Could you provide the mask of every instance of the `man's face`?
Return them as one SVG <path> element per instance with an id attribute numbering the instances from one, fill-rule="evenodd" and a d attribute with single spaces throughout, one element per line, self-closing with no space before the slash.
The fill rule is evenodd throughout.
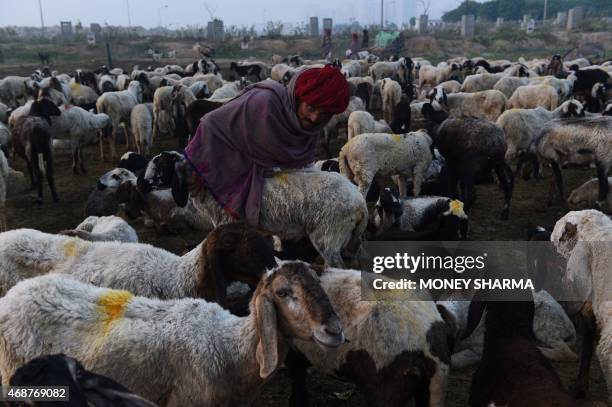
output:
<path id="1" fill-rule="evenodd" d="M 297 113 L 298 118 L 303 129 L 308 130 L 312 130 L 316 128 L 322 128 L 331 118 L 333 114 L 322 110 L 318 108 L 311 106 L 304 102 L 299 102 Z"/>

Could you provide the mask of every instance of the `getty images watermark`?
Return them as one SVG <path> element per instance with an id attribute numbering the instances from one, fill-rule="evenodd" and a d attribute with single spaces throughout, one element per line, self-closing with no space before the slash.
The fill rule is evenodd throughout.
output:
<path id="1" fill-rule="evenodd" d="M 519 301 L 523 299 L 525 290 L 546 290 L 558 301 L 586 301 L 584 290 L 577 290 L 565 277 L 567 260 L 558 253 L 551 242 L 540 242 L 518 241 L 516 242 L 365 242 L 361 265 L 366 272 L 362 273 L 362 298 L 367 299 L 379 299 L 385 294 L 393 293 L 384 297 L 399 300 L 423 300 L 421 293 L 426 292 L 436 300 L 447 298 L 450 293 L 460 291 L 477 291 L 489 301 Z"/>

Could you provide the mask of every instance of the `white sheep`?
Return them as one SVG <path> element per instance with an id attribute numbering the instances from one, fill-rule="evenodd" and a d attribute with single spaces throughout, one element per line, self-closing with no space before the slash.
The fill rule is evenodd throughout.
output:
<path id="1" fill-rule="evenodd" d="M 612 165 L 612 117 L 604 116 L 589 117 L 568 119 L 555 119 L 545 124 L 542 128 L 538 137 L 532 144 L 530 149 L 534 149 L 539 159 L 545 164 L 551 164 L 561 199 L 565 200 L 561 170 L 561 166 L 567 163 L 586 165 L 595 162 L 597 169 L 597 176 L 599 180 L 599 191 L 596 205 L 600 207 L 604 206 L 608 191 L 607 179 L 609 170 Z M 554 184 L 551 182 L 548 200 L 548 205 L 552 204 L 554 193 Z"/>
<path id="2" fill-rule="evenodd" d="M 502 113 L 506 107 L 507 100 L 503 93 L 497 90 L 489 90 L 472 93 L 463 92 L 450 94 L 447 95 L 443 88 L 438 86 L 432 90 L 430 97 L 434 106 L 438 110 L 440 110 L 439 106 L 448 111 L 449 115 L 456 117 L 471 116 L 481 118 L 485 118 L 491 121 L 495 121 Z"/>
<path id="3" fill-rule="evenodd" d="M 161 300 L 135 296 L 129 292 L 96 287 L 59 275 L 43 276 L 21 282 L 0 300 L 1 349 L 0 354 L 0 372 L 5 386 L 18 367 L 35 357 L 46 354 L 64 353 L 81 361 L 86 368 L 120 382 L 135 393 L 166 406 L 232 406 L 245 404 L 254 396 L 256 388 L 272 375 L 285 359 L 289 340 L 296 338 L 316 341 L 322 348 L 339 346 L 346 339 L 340 323 L 313 271 L 304 266 L 288 264 L 279 266 L 263 276 L 250 303 L 250 315 L 242 318 L 233 315 L 216 304 L 197 299 Z"/>
<path id="4" fill-rule="evenodd" d="M 461 70 L 461 65 L 457 63 L 451 63 L 436 67 L 432 66 L 422 66 L 419 71 L 418 85 L 420 90 L 426 85 L 434 87 L 441 83 L 452 79 L 454 75 L 459 75 Z"/>
<path id="5" fill-rule="evenodd" d="M 612 239 L 612 221 L 607 215 L 595 210 L 571 211 L 557 221 L 550 238 L 559 253 L 568 260 L 567 265 L 563 278 L 567 285 L 573 289 L 572 296 L 579 301 L 587 303 L 582 312 L 593 314 L 599 333 L 599 338 L 596 350 L 603 376 L 606 380 L 610 401 L 612 400 L 612 304 L 608 296 L 612 290 L 612 281 L 610 277 L 610 264 L 612 264 L 612 251 L 609 246 Z M 590 359 L 586 363 L 586 372 L 588 372 Z M 587 343 L 588 347 L 592 350 L 593 343 Z"/>
<path id="6" fill-rule="evenodd" d="M 572 191 L 567 201 L 569 209 L 574 211 L 579 210 L 595 208 L 598 195 L 599 183 L 598 178 L 593 178 Z M 612 214 L 612 194 L 608 193 L 605 203 L 600 209 L 605 213 Z M 612 177 L 608 177 L 608 188 L 612 190 Z"/>
<path id="7" fill-rule="evenodd" d="M 9 171 L 8 158 L 5 154 L 5 145 L 0 144 L 0 232 L 7 230 L 6 205 L 6 201 L 9 179 Z"/>
<path id="8" fill-rule="evenodd" d="M 390 78 L 404 84 L 408 78 L 408 70 L 409 70 L 406 58 L 402 57 L 393 62 L 384 61 L 380 61 L 373 64 L 370 68 L 368 74 L 372 77 L 374 82 L 386 78 Z"/>
<path id="9" fill-rule="evenodd" d="M 327 265 L 341 267 L 344 263 L 340 254 L 343 249 L 353 251 L 355 245 L 359 245 L 361 237 L 367 225 L 368 219 L 367 203 L 355 186 L 343 176 L 337 173 L 319 171 L 313 168 L 309 169 L 281 171 L 266 179 L 263 186 L 258 228 L 286 240 L 299 239 L 308 237 Z M 175 175 L 179 181 L 173 187 L 173 194 L 181 199 L 176 201 L 186 204 L 189 198 L 196 209 L 209 217 L 215 226 L 233 221 L 231 217 L 221 208 L 209 192 L 198 183 L 197 179 L 190 177 L 191 167 L 183 159 L 170 168 L 175 174 L 145 176 L 146 180 L 169 178 Z"/>
<path id="10" fill-rule="evenodd" d="M 348 60 L 350 61 L 343 62 L 342 65 L 341 72 L 345 77 L 346 78 L 356 77 L 360 77 L 362 72 L 361 65 L 358 61 L 354 60 Z"/>
<path id="11" fill-rule="evenodd" d="M 492 89 L 498 90 L 502 92 L 509 99 L 515 91 L 521 86 L 527 86 L 530 82 L 529 78 L 510 76 L 504 76 L 496 82 Z"/>
<path id="12" fill-rule="evenodd" d="M 70 102 L 75 105 L 82 107 L 87 110 L 94 107 L 98 98 L 98 94 L 91 87 L 74 82 L 74 78 L 70 84 L 71 93 L 70 94 Z"/>
<path id="13" fill-rule="evenodd" d="M 546 84 L 532 84 L 518 87 L 507 102 L 507 107 L 510 108 L 534 109 L 538 107 L 542 107 L 550 111 L 554 110 L 558 107 L 560 99 L 556 90 L 553 86 Z"/>
<path id="14" fill-rule="evenodd" d="M 136 232 L 126 221 L 119 217 L 115 216 L 106 216 L 102 217 L 94 216 L 89 216 L 73 230 L 65 230 L 61 232 L 63 235 L 79 237 L 84 240 L 93 241 L 113 241 L 131 243 L 138 243 L 138 237 Z"/>
<path id="15" fill-rule="evenodd" d="M 25 77 L 13 76 L 7 76 L 0 80 L 0 101 L 9 107 L 14 109 L 25 103 L 28 97 L 28 92 L 30 79 Z"/>
<path id="16" fill-rule="evenodd" d="M 349 140 L 358 135 L 364 133 L 391 133 L 391 129 L 387 123 L 383 120 L 376 121 L 372 115 L 366 111 L 353 111 L 349 116 L 348 121 L 347 132 Z"/>
<path id="17" fill-rule="evenodd" d="M 386 78 L 381 80 L 381 89 L 382 101 L 383 117 L 387 123 L 392 123 L 393 121 L 394 110 L 396 105 L 401 101 L 402 94 L 402 90 L 401 86 L 398 82 L 388 78 Z"/>
<path id="18" fill-rule="evenodd" d="M 8 123 L 8 113 L 9 107 L 5 104 L 0 102 L 0 123 Z"/>
<path id="19" fill-rule="evenodd" d="M 294 340 L 293 344 L 306 358 L 316 370 L 350 380 L 363 395 L 366 405 L 386 405 L 393 406 L 410 405 L 414 399 L 427 400 L 426 405 L 433 407 L 444 407 L 450 364 L 446 325 L 436 308 L 435 303 L 427 293 L 411 290 L 404 290 L 372 289 L 374 278 L 387 282 L 394 281 L 388 278 L 356 270 L 329 268 L 322 273 L 320 281 L 341 321 L 349 342 L 336 349 L 322 350 L 303 340 Z"/>
<path id="20" fill-rule="evenodd" d="M 72 169 L 77 174 L 79 169 L 84 175 L 85 171 L 84 164 L 81 153 L 82 145 L 94 143 L 98 137 L 99 139 L 101 156 L 103 160 L 103 142 L 106 140 L 111 142 L 114 129 L 111 117 L 104 113 L 100 113 L 96 114 L 85 110 L 77 106 L 65 105 L 59 107 L 61 115 L 52 120 L 51 131 L 53 137 L 57 139 L 66 139 L 71 141 L 72 154 L 73 158 Z"/>
<path id="21" fill-rule="evenodd" d="M 406 182 L 408 178 L 413 178 L 413 195 L 418 196 L 426 172 L 432 160 L 431 146 L 433 142 L 425 130 L 402 134 L 367 133 L 356 136 L 345 144 L 340 152 L 339 158 L 340 172 L 350 180 L 358 184 L 359 191 L 365 199 L 375 175 L 399 175 L 400 197 L 406 197 Z"/>
<path id="22" fill-rule="evenodd" d="M 131 112 L 130 117 L 131 128 L 134 136 L 134 140 L 136 147 L 138 153 L 148 157 L 153 143 L 153 103 L 147 103 L 145 104 L 139 104 L 134 107 Z"/>
<path id="23" fill-rule="evenodd" d="M 172 299 L 191 297 L 219 300 L 225 297 L 225 293 L 220 291 L 221 278 L 232 281 L 239 280 L 251 284 L 254 289 L 253 279 L 258 279 L 266 268 L 274 265 L 273 252 L 266 244 L 264 238 L 255 231 L 237 223 L 222 226 L 209 234 L 205 240 L 181 257 L 151 245 L 116 240 L 122 238 L 137 239 L 135 232 L 126 228 L 127 224 L 118 217 L 105 217 L 89 217 L 81 226 L 87 229 L 98 226 L 98 233 L 77 233 L 84 230 L 64 231 L 79 237 L 49 234 L 29 229 L 18 229 L 0 234 L 2 260 L 0 264 L 0 297 L 18 282 L 31 277 L 52 273 L 61 273 L 84 282 L 104 287 L 127 290 L 136 295 L 153 298 Z M 236 255 L 231 259 L 220 260 L 230 253 Z"/>
<path id="24" fill-rule="evenodd" d="M 543 126 L 550 120 L 575 116 L 582 116 L 584 109 L 581 103 L 575 100 L 571 100 L 565 102 L 553 111 L 540 107 L 533 109 L 513 109 L 507 110 L 500 115 L 496 122 L 501 126 L 504 132 L 507 145 L 506 156 L 507 161 L 513 160 L 528 152 L 532 142 L 538 135 Z"/>
<path id="25" fill-rule="evenodd" d="M 110 75 L 106 74 L 101 74 L 97 81 L 98 87 L 98 88 L 102 94 L 104 93 L 117 91 L 117 85 L 114 77 Z"/>
<path id="26" fill-rule="evenodd" d="M 213 92 L 217 89 L 223 86 L 223 81 L 219 75 L 211 74 L 197 74 L 192 77 L 185 77 L 180 80 L 180 84 L 187 86 L 192 86 L 196 82 L 203 82 L 207 85 L 209 92 Z"/>
<path id="27" fill-rule="evenodd" d="M 141 84 L 137 81 L 131 81 L 126 91 L 107 92 L 98 98 L 96 105 L 98 113 L 106 113 L 111 118 L 113 125 L 113 130 L 110 142 L 111 150 L 111 159 L 114 159 L 115 153 L 114 143 L 116 130 L 119 125 L 123 124 L 125 128 L 127 149 L 129 150 L 129 139 L 130 115 L 132 108 L 138 104 L 142 103 L 143 94 Z M 101 149 L 101 154 L 104 152 Z"/>
<path id="28" fill-rule="evenodd" d="M 239 80 L 238 81 L 226 83 L 221 87 L 215 90 L 210 97 L 209 100 L 219 100 L 231 98 L 237 95 L 241 90 L 241 86 Z"/>

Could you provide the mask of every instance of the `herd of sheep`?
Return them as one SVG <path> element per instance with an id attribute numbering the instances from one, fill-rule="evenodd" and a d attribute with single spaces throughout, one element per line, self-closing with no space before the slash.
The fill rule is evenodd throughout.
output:
<path id="1" fill-rule="evenodd" d="M 61 73 L 44 68 L 27 77 L 8 76 L 0 80 L 0 237 L 0 373 L 3 385 L 50 384 L 39 377 L 45 369 L 55 369 L 55 378 L 71 382 L 71 397 L 89 397 L 92 388 L 113 405 L 223 406 L 248 404 L 258 388 L 285 364 L 292 381 L 291 406 L 308 406 L 307 367 L 355 383 L 368 405 L 445 406 L 450 369 L 477 365 L 470 390 L 471 406 L 597 406 L 575 399 L 588 396 L 589 366 L 595 353 L 612 396 L 612 269 L 612 225 L 609 169 L 612 165 L 612 61 L 541 59 L 516 61 L 456 58 L 435 65 L 422 58 L 392 57 L 387 61 L 370 54 L 363 59 L 331 62 L 348 80 L 351 97 L 347 111 L 333 116 L 321 132 L 321 148 L 328 154 L 312 165 L 298 170 L 272 169 L 264 181 L 258 230 L 234 221 L 195 178 L 182 153 L 203 116 L 238 95 L 251 81 L 274 80 L 286 85 L 302 66 L 322 66 L 329 61 L 273 56 L 270 63 L 251 60 L 230 63 L 228 81 L 208 54 L 186 67 L 174 65 L 127 72 L 117 67 Z M 553 268 L 557 278 L 573 282 L 584 301 L 572 305 L 573 314 L 544 290 L 523 292 L 524 302 L 483 302 L 456 291 L 435 302 L 429 291 L 381 292 L 366 299 L 361 287 L 374 277 L 360 271 L 364 240 L 468 240 L 470 216 L 478 185 L 496 177 L 504 195 L 500 218 L 509 219 L 516 176 L 541 177 L 549 166 L 553 172 L 548 204 L 553 203 L 555 188 L 565 203 L 562 169 L 575 165 L 593 167 L 597 175 L 572 192 L 567 200 L 570 210 L 551 230 L 534 229 L 531 239 L 549 241 L 564 265 Z M 61 200 L 54 181 L 54 156 L 69 150 L 75 178 L 86 172 L 82 150 L 86 145 L 99 145 L 101 162 L 110 158 L 116 167 L 101 175 L 86 204 L 86 219 L 73 229 L 51 234 L 29 229 L 7 230 L 6 200 L 25 177 L 9 167 L 9 159 L 23 159 L 38 204 L 42 204 L 45 176 L 54 202 Z M 118 213 L 141 218 L 161 234 L 198 230 L 207 236 L 198 246 L 180 256 L 139 241 L 137 232 Z M 549 361 L 574 361 L 581 359 L 573 394 L 565 389 Z M 150 156 L 162 137 L 174 137 L 178 149 Z M 342 139 L 346 128 L 346 141 L 335 158 L 329 143 Z M 127 151 L 116 164 L 116 144 L 124 144 Z M 574 352 L 578 335 L 582 337 L 580 352 Z"/>

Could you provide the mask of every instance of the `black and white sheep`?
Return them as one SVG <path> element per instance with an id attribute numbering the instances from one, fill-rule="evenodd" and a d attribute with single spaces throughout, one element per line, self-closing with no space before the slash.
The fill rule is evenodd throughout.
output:
<path id="1" fill-rule="evenodd" d="M 126 221 L 119 217 L 115 216 L 107 216 L 103 217 L 93 216 L 89 216 L 74 229 L 70 230 L 65 230 L 59 233 L 64 235 L 78 237 L 84 240 L 93 241 L 114 241 L 132 243 L 138 243 L 138 237 L 136 232 Z"/>

